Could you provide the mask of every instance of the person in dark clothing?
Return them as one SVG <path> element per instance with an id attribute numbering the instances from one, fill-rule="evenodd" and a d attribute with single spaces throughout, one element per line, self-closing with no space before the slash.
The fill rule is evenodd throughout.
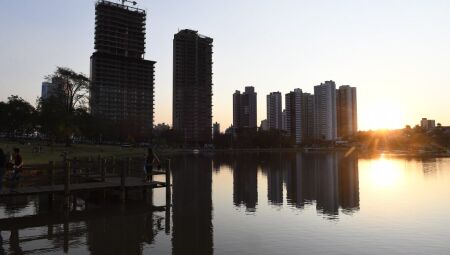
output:
<path id="1" fill-rule="evenodd" d="M 14 148 L 13 161 L 13 169 L 12 174 L 10 180 L 14 183 L 18 182 L 21 176 L 21 174 L 20 176 L 22 170 L 23 164 L 22 156 L 20 155 L 20 151 L 18 148 Z"/>
<path id="2" fill-rule="evenodd" d="M 147 156 L 146 157 L 144 169 L 145 175 L 145 181 L 150 181 L 151 179 L 152 172 L 153 168 L 153 165 L 156 163 L 160 164 L 160 163 L 159 159 L 155 153 L 152 148 L 148 148 Z"/>
<path id="3" fill-rule="evenodd" d="M 7 161 L 6 156 L 3 150 L 0 147 L 0 192 L 2 191 L 3 185 L 3 178 L 5 173 L 6 165 Z"/>

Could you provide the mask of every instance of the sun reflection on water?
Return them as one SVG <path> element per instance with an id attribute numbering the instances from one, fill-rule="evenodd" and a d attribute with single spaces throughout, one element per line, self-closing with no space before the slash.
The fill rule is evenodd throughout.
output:
<path id="1" fill-rule="evenodd" d="M 369 176 L 370 183 L 374 186 L 378 188 L 391 188 L 399 184 L 402 180 L 404 176 L 403 167 L 399 166 L 397 161 L 392 160 L 388 159 L 382 154 L 379 159 L 372 162 L 368 172 Z"/>

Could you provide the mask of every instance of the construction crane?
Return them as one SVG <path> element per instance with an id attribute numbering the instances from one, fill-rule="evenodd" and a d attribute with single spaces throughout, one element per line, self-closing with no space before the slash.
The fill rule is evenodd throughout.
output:
<path id="1" fill-rule="evenodd" d="M 133 4 L 134 5 L 138 4 L 137 3 L 136 1 L 124 0 L 120 0 L 122 1 L 122 5 L 123 5 L 128 2 L 129 3 Z"/>

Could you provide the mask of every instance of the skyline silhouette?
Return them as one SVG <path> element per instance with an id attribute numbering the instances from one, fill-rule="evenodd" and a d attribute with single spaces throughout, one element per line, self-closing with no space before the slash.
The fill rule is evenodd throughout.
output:
<path id="1" fill-rule="evenodd" d="M 138 7 L 148 10 L 147 42 L 147 58 L 156 60 L 155 91 L 155 123 L 171 123 L 172 65 L 172 37 L 179 29 L 188 28 L 200 31 L 214 38 L 213 93 L 213 122 L 218 121 L 224 129 L 232 122 L 232 95 L 234 90 L 247 86 L 254 86 L 258 96 L 258 122 L 264 118 L 265 110 L 264 98 L 269 92 L 278 91 L 286 93 L 297 87 L 311 94 L 313 86 L 325 80 L 333 79 L 340 85 L 358 86 L 359 108 L 358 124 L 361 130 L 380 127 L 387 124 L 391 128 L 417 124 L 422 117 L 427 117 L 445 125 L 449 124 L 450 120 L 443 110 L 447 107 L 446 96 L 449 92 L 445 85 L 450 79 L 446 74 L 445 61 L 450 55 L 448 48 L 450 40 L 445 29 L 450 21 L 444 10 L 450 4 L 437 1 L 417 2 L 396 2 L 382 1 L 364 4 L 351 1 L 336 3 L 329 1 L 310 3 L 302 2 L 277 4 L 268 2 L 224 3 L 203 3 L 192 1 L 180 3 L 173 1 L 138 1 Z M 7 36 L 0 41 L 1 53 L 0 100 L 4 100 L 12 94 L 16 94 L 33 103 L 39 94 L 41 81 L 58 66 L 67 66 L 89 75 L 89 57 L 93 50 L 94 35 L 94 1 L 49 1 L 32 1 L 10 2 L 3 3 L 0 13 L 0 23 Z M 182 11 L 195 9 L 201 16 Z M 373 118 L 383 112 L 390 112 L 385 116 Z"/>

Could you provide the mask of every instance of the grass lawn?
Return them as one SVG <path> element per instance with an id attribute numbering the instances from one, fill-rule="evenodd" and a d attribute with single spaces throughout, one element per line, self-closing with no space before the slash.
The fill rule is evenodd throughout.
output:
<path id="1" fill-rule="evenodd" d="M 42 143 L 41 146 L 41 152 L 37 153 L 33 152 L 33 148 L 40 145 L 38 143 L 22 144 L 11 142 L 6 142 L 0 141 L 0 148 L 6 153 L 12 153 L 14 148 L 19 148 L 25 165 L 40 164 L 45 164 L 51 161 L 62 161 L 62 155 L 65 151 L 70 158 L 75 157 L 79 158 L 92 156 L 93 157 L 101 156 L 108 157 L 113 156 L 117 157 L 140 156 L 144 157 L 146 150 L 145 148 L 123 148 L 119 146 L 99 145 L 95 145 L 75 144 L 69 147 L 59 144 L 51 146 L 47 146 Z"/>

